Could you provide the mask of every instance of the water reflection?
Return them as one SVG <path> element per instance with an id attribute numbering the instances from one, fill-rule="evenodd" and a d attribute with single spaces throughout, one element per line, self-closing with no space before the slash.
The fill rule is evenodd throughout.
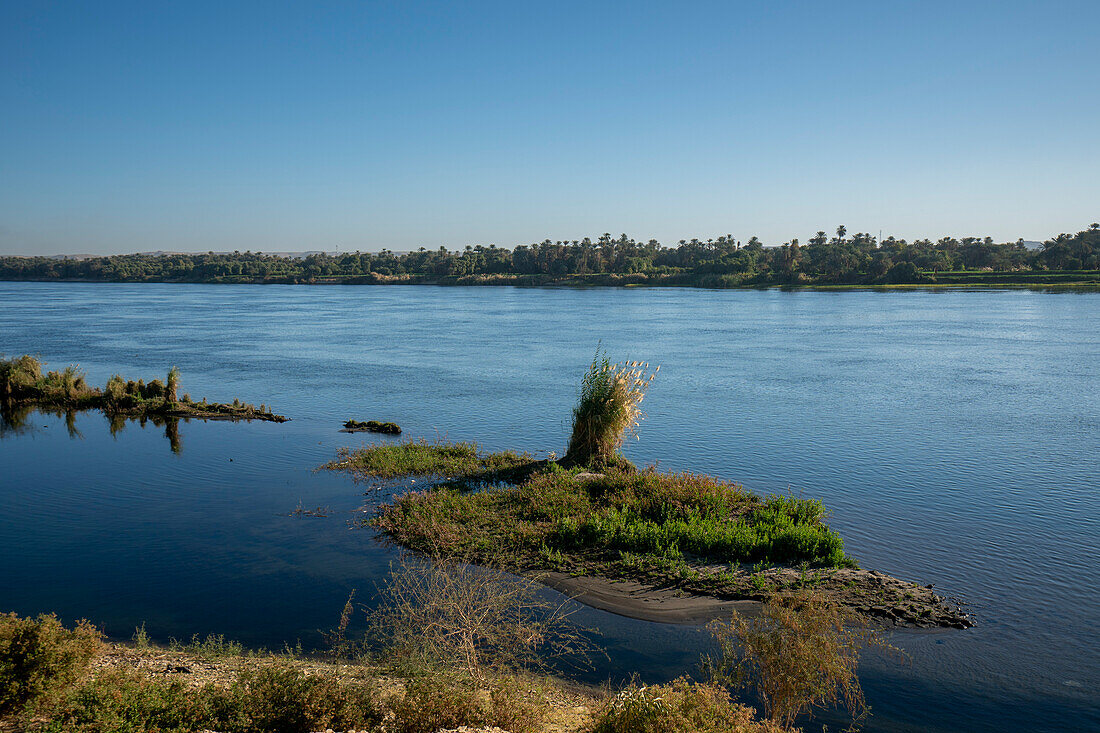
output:
<path id="1" fill-rule="evenodd" d="M 77 426 L 76 420 L 79 410 L 52 408 L 35 405 L 16 405 L 0 401 L 0 439 L 31 433 L 46 427 L 36 428 L 37 421 L 32 418 L 36 415 L 50 415 L 63 419 L 69 438 L 83 440 L 84 436 Z M 182 438 L 179 425 L 181 421 L 188 422 L 189 418 L 156 415 L 128 416 L 116 413 L 106 415 L 111 436 L 117 438 L 129 422 L 136 422 L 144 429 L 148 422 L 157 427 L 163 427 L 171 452 L 178 455 L 182 453 Z"/>

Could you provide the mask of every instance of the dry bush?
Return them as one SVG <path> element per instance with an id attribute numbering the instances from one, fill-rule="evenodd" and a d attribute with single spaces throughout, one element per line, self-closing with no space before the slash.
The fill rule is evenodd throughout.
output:
<path id="1" fill-rule="evenodd" d="M 41 615 L 35 619 L 20 617 L 14 613 L 0 614 L 0 715 L 10 713 L 60 694 L 84 674 L 91 660 L 100 649 L 100 632 L 83 619 L 72 631 L 65 628 L 54 614 Z"/>
<path id="2" fill-rule="evenodd" d="M 633 435 L 644 415 L 639 407 L 646 391 L 660 367 L 648 373 L 648 363 L 638 362 L 613 363 L 598 350 L 595 358 L 582 379 L 580 395 L 573 413 L 573 429 L 564 460 L 566 464 L 585 466 L 597 466 L 615 463 L 616 454 L 628 433 Z"/>
<path id="3" fill-rule="evenodd" d="M 555 602 L 547 599 L 536 581 L 517 577 L 497 567 L 480 567 L 447 558 L 435 558 L 419 561 L 408 557 L 392 569 L 387 586 L 381 591 L 381 602 L 373 617 L 375 634 L 382 637 L 391 658 L 431 666 L 458 664 L 472 679 L 485 680 L 484 668 L 489 664 L 496 670 L 545 667 L 554 658 L 583 658 L 589 648 L 581 630 L 572 625 L 567 601 Z"/>
<path id="4" fill-rule="evenodd" d="M 899 650 L 887 643 L 879 631 L 861 625 L 854 615 L 834 602 L 809 590 L 774 596 L 763 605 L 760 617 L 747 617 L 734 612 L 729 622 L 715 621 L 708 626 L 720 646 L 717 655 L 704 659 L 703 667 L 715 682 L 738 687 L 752 687 L 757 691 L 771 720 L 790 727 L 797 716 L 816 706 L 841 705 L 853 716 L 853 729 L 870 713 L 857 674 L 860 653 L 869 645 L 900 654 Z"/>

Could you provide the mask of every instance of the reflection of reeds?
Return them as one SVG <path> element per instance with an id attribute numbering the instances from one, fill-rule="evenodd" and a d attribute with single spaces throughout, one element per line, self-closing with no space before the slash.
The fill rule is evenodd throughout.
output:
<path id="1" fill-rule="evenodd" d="M 181 437 L 179 431 L 179 418 L 168 417 L 165 421 L 165 435 L 169 440 L 171 451 L 175 454 L 179 455 L 182 451 Z"/>
<path id="2" fill-rule="evenodd" d="M 565 459 L 565 463 L 585 466 L 606 464 L 613 461 L 627 434 L 633 434 L 644 416 L 640 407 L 646 391 L 660 367 L 650 372 L 648 363 L 634 361 L 614 364 L 597 350 L 596 356 L 582 380 L 580 396 L 573 412 L 573 429 Z"/>

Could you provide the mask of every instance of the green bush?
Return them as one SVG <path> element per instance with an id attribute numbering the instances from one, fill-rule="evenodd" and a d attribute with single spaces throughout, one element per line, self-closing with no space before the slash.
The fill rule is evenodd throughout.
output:
<path id="1" fill-rule="evenodd" d="M 373 685 L 341 681 L 336 675 L 306 675 L 301 670 L 288 666 L 270 666 L 259 670 L 242 672 L 227 691 L 210 691 L 211 707 L 214 712 L 215 727 L 228 733 L 264 733 L 271 730 L 286 733 L 302 733 L 329 728 L 341 729 L 374 727 L 381 723 L 382 715 L 377 688 Z"/>
<path id="2" fill-rule="evenodd" d="M 100 647 L 100 632 L 86 621 L 81 620 L 73 630 L 67 630 L 53 614 L 41 615 L 35 619 L 20 617 L 14 613 L 0 614 L 0 715 L 17 711 L 27 706 L 42 702 L 59 694 L 83 675 Z"/>
<path id="3" fill-rule="evenodd" d="M 375 685 L 346 682 L 333 675 L 307 675 L 290 666 L 274 666 L 240 673 L 229 689 L 210 685 L 192 689 L 180 682 L 152 679 L 136 671 L 124 670 L 106 670 L 72 692 L 41 729 L 45 733 L 180 733 L 212 729 L 227 733 L 302 733 L 329 728 L 374 729 L 382 722 L 382 711 Z"/>
<path id="4" fill-rule="evenodd" d="M 44 733 L 178 733 L 201 730 L 214 722 L 210 706 L 214 694 L 213 687 L 195 690 L 178 681 L 155 680 L 135 671 L 125 670 L 106 670 L 73 692 L 60 708 L 40 730 Z"/>
<path id="5" fill-rule="evenodd" d="M 407 682 L 404 695 L 390 704 L 396 717 L 395 726 L 397 733 L 433 733 L 441 729 L 453 729 L 462 726 L 478 727 L 495 726 L 517 733 L 532 733 L 543 727 L 547 705 L 544 698 L 536 695 L 534 700 L 525 695 L 519 682 L 515 680 L 494 680 L 479 682 L 468 676 L 439 674 L 416 678 Z"/>
<path id="6" fill-rule="evenodd" d="M 728 693 L 720 687 L 692 682 L 685 679 L 678 679 L 668 684 L 648 687 L 632 685 L 608 700 L 596 716 L 590 733 L 777 733 L 783 729 L 773 724 L 755 720 L 753 708 L 733 703 Z"/>

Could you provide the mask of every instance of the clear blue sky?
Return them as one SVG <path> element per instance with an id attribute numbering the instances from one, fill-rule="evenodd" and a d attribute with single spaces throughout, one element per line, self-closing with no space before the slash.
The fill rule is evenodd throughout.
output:
<path id="1" fill-rule="evenodd" d="M 665 242 L 730 233 L 777 243 L 844 223 L 849 229 L 907 237 L 987 234 L 999 240 L 1036 239 L 1083 228 L 1100 216 L 1100 1 L 1074 2 L 621 2 L 149 2 L 59 2 L 0 0 L 0 253 L 121 252 L 156 250 L 365 250 L 517 243 L 623 233 Z"/>

